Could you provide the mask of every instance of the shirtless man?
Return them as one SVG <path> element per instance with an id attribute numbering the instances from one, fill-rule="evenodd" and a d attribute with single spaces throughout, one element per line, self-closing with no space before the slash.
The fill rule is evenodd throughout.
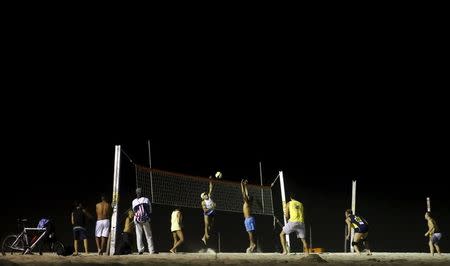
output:
<path id="1" fill-rule="evenodd" d="M 436 222 L 433 218 L 431 214 L 431 212 L 426 212 L 425 215 L 425 219 L 427 220 L 427 224 L 429 229 L 425 234 L 425 237 L 429 236 L 429 242 L 430 252 L 434 257 L 434 247 L 440 256 L 441 252 L 438 243 L 442 236 L 439 230 L 439 228 Z"/>
<path id="2" fill-rule="evenodd" d="M 248 190 L 247 185 L 248 181 L 246 180 L 242 180 L 241 183 L 241 190 L 243 198 L 244 203 L 243 204 L 243 212 L 245 220 L 244 223 L 247 233 L 248 231 L 249 241 L 249 246 L 246 251 L 248 253 L 252 253 L 254 250 L 256 246 L 254 239 L 254 235 L 256 228 L 255 222 L 255 218 L 252 216 L 252 212 L 251 210 L 253 201 L 253 197 L 248 195 Z"/>
<path id="3" fill-rule="evenodd" d="M 96 204 L 96 210 L 97 218 L 95 234 L 96 236 L 96 243 L 99 255 L 103 255 L 103 251 L 105 247 L 105 243 L 109 236 L 110 226 L 111 206 L 106 200 L 105 196 L 101 194 L 101 202 Z"/>

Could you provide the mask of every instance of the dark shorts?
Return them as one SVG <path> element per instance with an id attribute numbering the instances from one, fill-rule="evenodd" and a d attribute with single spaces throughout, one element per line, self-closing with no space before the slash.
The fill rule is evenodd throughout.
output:
<path id="1" fill-rule="evenodd" d="M 432 245 L 433 244 L 438 244 L 438 243 L 442 237 L 442 234 L 440 233 L 434 233 L 431 238 Z"/>
<path id="2" fill-rule="evenodd" d="M 354 231 L 355 229 L 355 233 L 368 233 L 369 231 L 369 227 L 366 225 L 360 225 L 359 228 L 355 228 Z"/>
<path id="3" fill-rule="evenodd" d="M 82 240 L 87 239 L 87 230 L 85 228 L 81 227 L 75 227 L 77 228 L 73 228 L 73 232 L 74 240 Z"/>
<path id="4" fill-rule="evenodd" d="M 206 212 L 204 212 L 204 216 L 206 216 L 213 217 L 215 214 L 215 210 L 213 209 L 211 209 Z"/>

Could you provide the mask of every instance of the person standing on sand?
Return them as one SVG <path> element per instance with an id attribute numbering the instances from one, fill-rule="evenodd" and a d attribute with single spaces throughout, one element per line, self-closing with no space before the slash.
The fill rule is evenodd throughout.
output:
<path id="1" fill-rule="evenodd" d="M 137 248 L 140 256 L 142 255 L 145 249 L 144 242 L 143 244 L 142 234 L 144 233 L 146 237 L 148 249 L 150 254 L 155 254 L 152 231 L 150 225 L 151 217 L 150 217 L 152 213 L 151 204 L 150 200 L 146 197 L 142 196 L 142 189 L 137 187 L 136 192 L 136 197 L 132 203 L 132 208 L 134 212 L 134 221 L 136 234 Z"/>
<path id="2" fill-rule="evenodd" d="M 283 202 L 283 208 L 285 217 L 288 219 L 288 223 L 284 226 L 282 231 L 280 234 L 280 239 L 283 250 L 283 255 L 288 255 L 288 250 L 286 244 L 286 240 L 285 235 L 295 232 L 298 239 L 300 239 L 303 244 L 303 248 L 305 255 L 309 255 L 306 239 L 305 241 L 305 228 L 304 221 L 303 204 L 295 199 L 297 198 L 294 193 L 290 193 L 290 201 L 287 203 Z"/>
<path id="3" fill-rule="evenodd" d="M 425 219 L 427 220 L 427 224 L 429 229 L 425 234 L 425 236 L 429 236 L 429 244 L 430 252 L 434 257 L 434 250 L 435 248 L 438 253 L 440 256 L 441 254 L 440 248 L 438 244 L 442 236 L 442 235 L 436 222 L 433 218 L 431 214 L 431 212 L 426 212 L 425 215 Z"/>
<path id="4" fill-rule="evenodd" d="M 256 246 L 254 239 L 254 237 L 256 229 L 256 224 L 255 219 L 252 215 L 252 210 L 253 197 L 249 195 L 247 185 L 248 181 L 246 180 L 242 180 L 241 183 L 241 190 L 243 198 L 243 214 L 245 219 L 244 221 L 244 225 L 248 234 L 249 238 L 249 246 L 246 251 L 246 253 L 253 253 Z"/>
<path id="5" fill-rule="evenodd" d="M 103 251 L 105 248 L 105 244 L 109 236 L 110 228 L 110 217 L 112 209 L 110 204 L 106 201 L 106 197 L 102 193 L 101 198 L 101 202 L 96 204 L 96 209 L 97 219 L 95 232 L 96 238 L 96 243 L 99 255 L 103 255 Z"/>
<path id="6" fill-rule="evenodd" d="M 78 249 L 79 241 L 83 241 L 82 242 L 84 246 L 84 250 L 86 255 L 88 254 L 88 247 L 86 223 L 87 218 L 92 219 L 94 218 L 90 213 L 85 210 L 81 202 L 75 202 L 75 207 L 71 214 L 71 223 L 73 227 L 74 247 L 74 251 L 73 256 L 78 256 L 79 254 Z"/>
<path id="7" fill-rule="evenodd" d="M 177 251 L 176 252 L 177 247 L 181 245 L 184 241 L 184 237 L 182 227 L 182 216 L 181 212 L 179 208 L 175 208 L 171 215 L 171 230 L 173 238 L 173 246 L 170 250 L 171 253 L 176 253 Z"/>

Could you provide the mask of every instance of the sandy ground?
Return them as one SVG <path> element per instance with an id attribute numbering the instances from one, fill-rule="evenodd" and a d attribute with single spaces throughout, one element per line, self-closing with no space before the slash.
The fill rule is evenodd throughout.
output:
<path id="1" fill-rule="evenodd" d="M 37 255 L 14 255 L 0 256 L 0 265 L 106 265 L 317 265 L 321 264 L 328 265 L 430 265 L 450 265 L 450 253 L 432 256 L 426 253 L 375 253 L 371 256 L 339 253 L 324 253 L 319 255 L 315 254 L 306 257 L 302 254 L 281 255 L 276 253 L 258 253 L 254 254 L 236 253 L 221 253 L 217 254 L 201 253 L 181 253 L 175 254 L 161 253 L 151 255 L 147 254 L 141 255 L 111 256 L 98 256 L 95 254 L 83 255 L 75 257 L 70 256 L 64 257 L 49 254 L 41 256 Z"/>

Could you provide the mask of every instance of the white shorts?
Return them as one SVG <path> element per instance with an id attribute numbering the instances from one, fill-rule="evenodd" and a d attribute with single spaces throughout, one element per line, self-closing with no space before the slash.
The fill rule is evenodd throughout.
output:
<path id="1" fill-rule="evenodd" d="M 96 228 L 95 233 L 96 237 L 107 237 L 109 236 L 110 228 L 110 221 L 109 219 L 105 219 L 103 220 L 97 220 L 96 224 Z"/>
<path id="2" fill-rule="evenodd" d="M 296 222 L 291 222 L 289 221 L 283 228 L 283 232 L 288 235 L 289 234 L 295 232 L 298 238 L 304 239 L 305 237 L 305 227 L 304 223 Z"/>

